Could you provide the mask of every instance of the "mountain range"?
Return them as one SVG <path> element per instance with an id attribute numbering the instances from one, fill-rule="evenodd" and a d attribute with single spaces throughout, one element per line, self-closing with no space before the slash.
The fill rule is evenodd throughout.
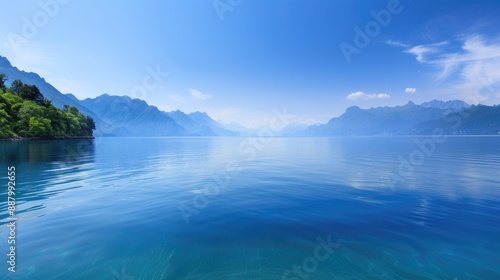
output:
<path id="1" fill-rule="evenodd" d="M 410 101 L 404 106 L 370 108 L 371 109 L 361 109 L 356 106 L 350 107 L 339 117 L 330 119 L 329 123 L 318 125 L 314 125 L 296 133 L 288 134 L 290 136 L 324 136 L 347 135 L 429 135 L 435 133 L 435 129 L 441 129 L 444 133 L 452 135 L 496 135 L 500 133 L 500 106 L 470 105 L 460 100 L 446 101 L 434 100 L 417 105 Z"/>
<path id="2" fill-rule="evenodd" d="M 15 80 L 21 80 L 24 84 L 36 85 L 47 99 L 51 100 L 56 107 L 62 108 L 66 105 L 76 106 L 84 115 L 92 116 L 97 126 L 95 135 L 100 136 L 237 136 L 240 134 L 226 128 L 220 123 L 212 119 L 205 112 L 195 112 L 187 114 L 181 111 L 164 112 L 140 99 L 132 99 L 127 96 L 113 96 L 106 94 L 97 97 L 80 100 L 71 94 L 63 94 L 36 73 L 22 71 L 12 65 L 7 58 L 0 56 L 0 73 L 6 74 L 8 78 L 7 85 Z"/>
<path id="3" fill-rule="evenodd" d="M 9 79 L 7 84 L 17 79 L 26 84 L 36 85 L 47 99 L 51 100 L 55 106 L 61 108 L 65 105 L 75 106 L 85 115 L 91 116 L 96 124 L 96 136 L 249 136 L 258 134 L 258 130 L 252 130 L 236 123 L 228 124 L 216 121 L 204 112 L 195 112 L 187 114 L 179 110 L 168 112 L 164 112 L 140 99 L 132 99 L 127 96 L 113 96 L 106 94 L 97 97 L 80 100 L 71 94 L 63 94 L 36 73 L 22 71 L 15 67 L 4 57 L 0 56 L 0 73 L 6 74 Z M 325 136 L 348 135 L 428 135 L 434 133 L 436 128 L 440 128 L 447 134 L 470 135 L 495 135 L 500 134 L 500 106 L 471 105 L 459 100 L 447 101 L 434 100 L 418 105 L 410 101 L 402 106 L 362 109 L 356 106 L 349 107 L 341 116 L 330 119 L 326 124 L 321 124 L 308 126 L 304 124 L 291 124 L 280 131 L 279 136 Z"/>

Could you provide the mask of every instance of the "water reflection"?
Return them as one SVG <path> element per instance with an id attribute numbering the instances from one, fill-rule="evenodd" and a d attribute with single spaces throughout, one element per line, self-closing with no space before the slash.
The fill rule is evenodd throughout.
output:
<path id="1" fill-rule="evenodd" d="M 400 184 L 389 190 L 380 176 L 388 172 L 397 172 L 400 155 L 406 156 L 415 148 L 414 139 L 409 137 L 347 138 L 278 138 L 258 148 L 252 157 L 243 138 L 108 138 L 91 142 L 54 141 L 0 143 L 0 166 L 15 164 L 19 171 L 19 216 L 23 250 L 19 267 L 21 279 L 110 279 L 123 271 L 133 279 L 280 279 L 284 272 L 313 254 L 317 237 L 331 236 L 342 246 L 327 260 L 318 264 L 318 270 L 310 275 L 310 279 L 455 279 L 500 279 L 497 267 L 499 247 L 499 186 L 500 146 L 495 138 L 451 138 Z M 228 185 L 211 194 L 202 193 L 207 183 L 222 171 L 230 177 Z M 196 213 L 187 226 L 178 205 L 200 205 L 202 196 L 206 198 L 204 207 L 193 208 Z M 229 161 L 236 161 L 242 169 L 237 172 L 225 172 Z M 0 240 L 6 240 L 6 226 L 0 227 Z M 19 279 L 5 274 L 0 273 L 0 279 Z M 6 205 L 2 196 L 0 206 L 3 211 Z"/>
<path id="2" fill-rule="evenodd" d="M 18 163 L 37 163 L 62 162 L 69 165 L 77 163 L 79 164 L 86 160 L 92 159 L 95 152 L 94 143 L 94 139 L 80 139 L 78 140 L 57 140 L 53 141 L 49 140 L 25 141 L 0 141 L 0 162 L 12 165 Z"/>
<path id="3" fill-rule="evenodd" d="M 45 204 L 48 199 L 68 190 L 81 187 L 83 180 L 91 176 L 91 171 L 95 156 L 94 139 L 80 139 L 79 140 L 29 141 L 0 141 L 0 170 L 7 170 L 7 166 L 16 166 L 16 187 L 15 192 L 17 212 L 20 215 L 45 208 Z M 7 188 L 0 188 L 0 199 L 0 219 L 7 218 L 6 206 L 7 202 Z M 7 182 L 7 172 L 0 172 L 0 182 Z"/>

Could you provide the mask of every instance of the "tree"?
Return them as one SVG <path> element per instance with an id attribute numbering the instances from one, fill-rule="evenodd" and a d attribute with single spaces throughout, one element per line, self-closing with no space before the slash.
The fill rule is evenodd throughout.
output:
<path id="1" fill-rule="evenodd" d="M 40 117 L 31 117 L 29 120 L 29 124 L 28 129 L 26 132 L 26 136 L 33 137 L 40 137 L 47 136 L 51 135 L 52 131 L 51 125 L 51 121 L 48 119 Z"/>
<path id="2" fill-rule="evenodd" d="M 75 106 L 64 105 L 64 109 L 63 110 L 69 114 L 74 115 L 72 116 L 76 116 L 81 113 L 79 111 Z"/>
<path id="3" fill-rule="evenodd" d="M 50 100 L 46 99 L 45 99 L 42 106 L 45 107 L 44 113 L 44 117 L 50 120 L 51 120 L 52 131 L 53 135 L 60 136 L 62 136 L 66 134 L 67 129 L 66 122 L 64 118 L 65 113 L 54 106 Z"/>
<path id="4" fill-rule="evenodd" d="M 52 101 L 48 99 L 44 99 L 42 102 L 42 104 L 39 104 L 46 108 L 54 107 L 53 106 L 53 105 Z"/>
<path id="5" fill-rule="evenodd" d="M 0 88 L 3 92 L 4 91 L 6 90 L 5 81 L 9 80 L 8 79 L 6 75 L 4 74 L 0 74 Z"/>
<path id="6" fill-rule="evenodd" d="M 11 92 L 17 95 L 19 95 L 19 93 L 21 89 L 24 85 L 24 83 L 22 81 L 18 80 L 14 80 L 11 85 L 11 89 L 10 87 Z"/>
<path id="7" fill-rule="evenodd" d="M 94 120 L 89 116 L 86 117 L 87 128 L 89 133 L 92 134 L 92 131 L 96 129 L 96 126 Z"/>
<path id="8" fill-rule="evenodd" d="M 6 137 L 13 136 L 14 134 L 12 130 L 12 118 L 7 112 L 5 109 L 7 108 L 6 104 L 1 103 L 5 100 L 0 96 L 0 137 Z"/>
<path id="9" fill-rule="evenodd" d="M 10 88 L 5 88 L 5 92 L 0 89 L 0 138 L 5 138 L 14 136 L 35 137 L 70 136 L 91 136 L 95 127 L 95 122 L 91 117 L 83 115 L 75 106 L 64 106 L 63 110 L 56 108 L 50 100 L 44 98 L 39 89 L 33 85 L 27 85 L 16 79 L 12 84 Z M 0 80 L 5 87 L 6 76 L 0 73 Z"/>
<path id="10" fill-rule="evenodd" d="M 37 105 L 33 102 L 31 101 L 25 100 L 21 105 L 18 115 L 20 119 L 26 118 L 27 119 L 32 118 L 30 117 L 37 116 L 42 117 L 43 115 L 43 108 Z"/>
<path id="11" fill-rule="evenodd" d="M 19 91 L 19 95 L 21 98 L 33 101 L 38 105 L 42 105 L 44 98 L 44 97 L 36 85 L 23 85 Z"/>

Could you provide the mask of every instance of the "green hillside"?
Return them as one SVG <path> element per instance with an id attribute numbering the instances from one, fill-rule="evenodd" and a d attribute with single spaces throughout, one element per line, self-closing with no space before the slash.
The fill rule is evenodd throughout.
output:
<path id="1" fill-rule="evenodd" d="M 9 88 L 4 84 L 7 79 L 5 74 L 0 74 L 0 138 L 22 137 L 31 138 L 42 138 L 46 139 L 68 137 L 91 137 L 95 128 L 94 120 L 88 116 L 84 116 L 76 107 L 70 106 L 64 106 L 63 110 L 56 108 L 50 100 L 46 99 L 37 87 L 33 85 L 27 85 L 18 80 L 14 81 Z"/>

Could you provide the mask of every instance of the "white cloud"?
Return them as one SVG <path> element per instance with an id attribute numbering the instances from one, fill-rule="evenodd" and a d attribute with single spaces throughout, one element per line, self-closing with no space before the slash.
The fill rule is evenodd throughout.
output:
<path id="1" fill-rule="evenodd" d="M 364 100 L 377 99 L 381 99 L 390 98 L 390 95 L 384 93 L 374 94 L 366 94 L 360 91 L 349 94 L 346 98 L 346 99 L 351 100 Z"/>
<path id="2" fill-rule="evenodd" d="M 461 98 L 465 99 L 469 103 L 477 103 L 495 98 L 500 91 L 498 87 L 500 84 L 500 41 L 486 43 L 484 36 L 476 35 L 469 35 L 462 40 L 461 50 L 449 52 L 443 47 L 447 44 L 443 42 L 435 44 L 415 46 L 405 51 L 416 56 L 416 60 L 420 62 L 436 66 L 439 70 L 434 78 L 438 81 L 447 79 L 456 74 L 457 82 L 451 90 L 462 94 Z"/>
<path id="3" fill-rule="evenodd" d="M 389 40 L 385 41 L 386 44 L 391 46 L 400 47 L 407 47 L 409 46 L 405 43 L 398 41 L 392 40 Z"/>
<path id="4" fill-rule="evenodd" d="M 416 60 L 420 62 L 425 62 L 428 58 L 428 56 L 432 54 L 437 53 L 440 51 L 440 47 L 444 46 L 448 44 L 449 43 L 445 41 L 437 43 L 424 45 L 420 45 L 412 47 L 406 50 L 405 52 L 412 54 L 416 56 Z"/>
<path id="5" fill-rule="evenodd" d="M 379 93 L 381 94 L 376 95 L 376 99 L 377 98 L 381 99 L 390 98 L 390 95 L 383 93 Z"/>
<path id="6" fill-rule="evenodd" d="M 414 93 L 418 90 L 415 88 L 406 88 L 405 91 L 407 93 L 411 93 L 409 94 Z"/>
<path id="7" fill-rule="evenodd" d="M 211 95 L 203 93 L 201 91 L 194 89 L 188 89 L 192 98 L 196 100 L 202 101 L 211 98 Z"/>

